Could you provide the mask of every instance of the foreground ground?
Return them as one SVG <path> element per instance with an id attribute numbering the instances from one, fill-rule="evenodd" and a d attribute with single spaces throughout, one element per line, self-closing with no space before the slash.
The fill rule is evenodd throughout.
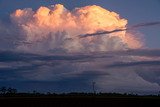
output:
<path id="1" fill-rule="evenodd" d="M 82 94 L 84 95 L 78 94 L 72 94 L 70 95 L 9 95 L 1 96 L 0 99 L 0 104 L 4 106 L 3 107 L 13 106 L 28 107 L 66 107 L 70 106 L 79 107 L 90 107 L 94 106 L 103 107 L 114 107 L 112 106 L 119 107 L 132 107 L 130 106 L 137 107 L 143 107 L 145 106 L 158 107 L 160 106 L 160 96 L 141 96 L 123 95 L 116 95 L 112 94 L 100 95 L 94 95 Z"/>

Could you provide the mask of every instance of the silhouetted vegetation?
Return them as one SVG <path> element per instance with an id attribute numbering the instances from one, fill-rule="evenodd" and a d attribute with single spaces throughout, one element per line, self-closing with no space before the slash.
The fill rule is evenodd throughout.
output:
<path id="1" fill-rule="evenodd" d="M 17 89 L 9 87 L 10 88 L 5 87 L 1 87 L 0 90 L 0 95 L 13 95 L 17 94 Z"/>
<path id="2" fill-rule="evenodd" d="M 33 92 L 29 92 L 21 93 L 23 92 L 18 92 L 17 89 L 9 87 L 1 87 L 0 90 L 0 96 L 3 97 L 13 97 L 11 96 L 16 97 L 160 97 L 160 94 L 154 95 L 142 95 L 134 94 L 122 93 L 124 94 L 120 93 L 95 93 L 96 92 L 90 93 L 79 92 L 63 93 L 53 93 L 49 92 L 43 93 L 38 92 L 35 90 L 31 91 Z"/>
<path id="3" fill-rule="evenodd" d="M 123 93 L 125 94 L 115 93 L 94 93 L 96 92 L 88 93 L 78 93 L 80 92 L 62 93 L 60 94 L 48 92 L 46 93 L 40 93 L 34 90 L 32 92 L 22 93 L 18 92 L 17 89 L 16 89 L 9 87 L 1 87 L 0 90 L 0 103 L 1 105 L 5 105 L 5 107 L 10 106 L 30 107 L 54 107 L 61 106 L 59 107 L 71 106 L 78 107 L 78 106 L 82 107 L 99 106 L 111 106 L 109 107 L 118 106 L 126 107 L 135 106 L 133 107 L 139 106 L 144 107 L 142 106 L 147 106 L 151 104 L 152 106 L 156 105 L 160 105 L 160 95 L 145 95 L 141 96 L 136 94 L 131 94 Z"/>

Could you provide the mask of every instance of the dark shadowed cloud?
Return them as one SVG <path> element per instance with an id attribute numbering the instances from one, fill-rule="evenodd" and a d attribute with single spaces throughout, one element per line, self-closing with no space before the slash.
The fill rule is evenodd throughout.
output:
<path id="1" fill-rule="evenodd" d="M 119 51 L 107 52 L 91 53 L 81 54 L 83 53 L 75 54 L 63 54 L 59 55 L 51 54 L 37 54 L 27 53 L 15 51 L 0 51 L 0 82 L 2 87 L 5 84 L 19 88 L 21 91 L 25 91 L 25 86 L 31 86 L 29 90 L 36 90 L 43 91 L 53 89 L 57 92 L 80 91 L 90 91 L 92 81 L 96 81 L 96 87 L 97 91 L 108 92 L 135 92 L 143 94 L 144 93 L 157 93 L 160 87 L 159 82 L 160 73 L 159 75 L 160 66 L 159 68 L 160 62 L 160 50 L 139 49 L 137 50 Z"/>
<path id="2" fill-rule="evenodd" d="M 117 67 L 123 67 L 136 66 L 151 66 L 155 65 L 159 66 L 160 65 L 160 61 L 139 61 L 137 62 L 118 62 L 112 65 L 106 66 L 109 67 L 114 67 L 112 68 Z"/>

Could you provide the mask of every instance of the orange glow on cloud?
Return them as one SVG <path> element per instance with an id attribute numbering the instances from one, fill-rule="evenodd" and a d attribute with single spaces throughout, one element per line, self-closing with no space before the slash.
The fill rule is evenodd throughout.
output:
<path id="1" fill-rule="evenodd" d="M 116 12 L 111 12 L 99 6 L 94 5 L 78 8 L 73 9 L 75 10 L 70 11 L 66 9 L 63 5 L 59 4 L 56 5 L 48 7 L 40 7 L 37 11 L 33 11 L 33 10 L 29 8 L 21 10 L 19 9 L 12 13 L 11 16 L 12 21 L 21 29 L 26 36 L 26 41 L 34 43 L 32 44 L 34 45 L 29 47 L 27 46 L 19 46 L 19 48 L 28 48 L 39 49 L 35 46 L 38 44 L 34 42 L 37 41 L 43 41 L 48 39 L 46 38 L 51 38 L 48 42 L 47 46 L 49 49 L 53 49 L 57 48 L 66 50 L 70 52 L 95 51 L 101 51 L 118 50 L 122 50 L 128 48 L 139 48 L 143 45 L 142 44 L 135 36 L 136 35 L 126 33 L 126 31 L 123 31 L 110 34 L 106 34 L 106 36 L 89 37 L 84 39 L 77 38 L 76 39 L 77 35 L 89 33 L 93 33 L 99 31 L 111 31 L 116 29 L 125 28 L 127 24 L 127 20 L 125 19 L 120 18 L 119 14 L 115 13 Z M 47 45 L 44 42 L 40 45 Z M 73 38 L 72 40 L 66 39 L 68 38 Z"/>

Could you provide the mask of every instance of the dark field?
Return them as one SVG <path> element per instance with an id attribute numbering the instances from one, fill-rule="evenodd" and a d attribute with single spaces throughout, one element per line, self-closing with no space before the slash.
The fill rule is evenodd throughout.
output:
<path id="1" fill-rule="evenodd" d="M 112 106 L 119 107 L 132 107 L 130 106 L 137 107 L 145 107 L 143 106 L 159 107 L 160 105 L 160 96 L 140 96 L 122 95 L 116 95 L 108 94 L 102 95 L 86 94 L 67 94 L 65 95 L 25 95 L 21 95 L 1 96 L 0 99 L 0 104 L 4 106 L 3 107 L 13 106 L 28 107 L 66 107 L 71 106 L 78 107 L 76 106 L 85 107 L 91 107 L 95 106 L 100 107 L 114 107 Z"/>

